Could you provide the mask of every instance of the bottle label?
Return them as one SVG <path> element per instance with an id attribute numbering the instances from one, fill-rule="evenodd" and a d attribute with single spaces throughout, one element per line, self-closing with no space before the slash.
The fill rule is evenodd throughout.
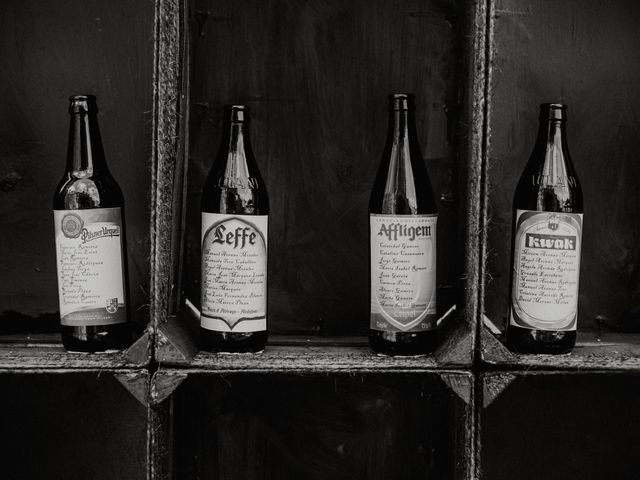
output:
<path id="1" fill-rule="evenodd" d="M 121 207 L 74 210 L 54 210 L 58 286 L 61 324 L 67 326 L 89 326 L 122 323 L 126 321 L 125 285 L 124 280 Z"/>
<path id="2" fill-rule="evenodd" d="M 370 328 L 375 330 L 400 332 L 432 330 L 436 328 L 436 234 L 437 214 L 425 215 L 406 215 L 402 216 L 370 214 L 371 278 L 371 309 Z"/>
<path id="3" fill-rule="evenodd" d="M 576 330 L 582 226 L 583 218 L 582 214 L 517 210 L 516 215 L 512 292 L 509 324 L 519 327 L 551 331 L 565 331 Z"/>
<path id="4" fill-rule="evenodd" d="M 266 330 L 267 286 L 267 237 L 268 215 L 233 215 L 202 212 L 201 326 L 205 329 L 226 332 L 250 332 Z"/>

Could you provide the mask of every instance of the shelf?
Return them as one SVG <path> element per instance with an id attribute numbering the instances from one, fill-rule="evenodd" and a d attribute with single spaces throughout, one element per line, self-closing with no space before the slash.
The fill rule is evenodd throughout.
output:
<path id="1" fill-rule="evenodd" d="M 471 366 L 474 335 L 453 315 L 445 321 L 446 327 L 441 329 L 444 339 L 439 348 L 431 355 L 405 357 L 377 355 L 370 350 L 367 337 L 334 337 L 270 335 L 265 351 L 258 354 L 214 354 L 198 350 L 198 323 L 192 316 L 182 313 L 175 317 L 171 317 L 166 324 L 161 326 L 157 336 L 156 359 L 160 365 L 184 367 L 221 372 L 241 371 L 246 372 L 295 372 L 299 373 L 380 372 L 430 371 Z"/>
<path id="2" fill-rule="evenodd" d="M 391 357 L 373 354 L 369 348 L 366 338 L 338 339 L 323 342 L 313 338 L 300 337 L 293 343 L 286 341 L 283 345 L 281 337 L 276 337 L 262 354 L 246 355 L 214 354 L 199 352 L 190 364 L 190 368 L 200 368 L 223 372 L 278 372 L 313 373 L 324 372 L 328 373 L 382 371 L 402 372 L 407 371 L 428 371 L 437 369 L 437 363 L 433 356 L 399 357 Z"/>
<path id="3" fill-rule="evenodd" d="M 630 334 L 608 333 L 600 335 L 587 332 L 579 332 L 574 350 L 570 354 L 556 355 L 517 354 L 508 350 L 502 342 L 501 336 L 496 336 L 484 327 L 481 337 L 482 339 L 481 357 L 486 364 L 504 369 L 533 369 L 586 370 L 623 370 L 640 371 L 640 334 Z"/>
<path id="4" fill-rule="evenodd" d="M 603 370 L 640 371 L 640 335 L 607 332 L 640 332 L 640 305 L 638 268 L 640 264 L 640 225 L 637 221 L 639 163 L 634 161 L 640 148 L 636 113 L 640 105 L 640 98 L 627 87 L 640 82 L 640 40 L 635 27 L 640 17 L 638 2 L 622 0 L 613 8 L 601 2 L 570 0 L 554 3 L 552 15 L 546 1 L 498 0 L 491 3 L 488 52 L 487 103 L 488 108 L 484 181 L 485 193 L 484 270 L 480 287 L 484 314 L 503 331 L 507 321 L 511 268 L 512 210 L 514 192 L 534 145 L 538 126 L 539 103 L 562 102 L 568 105 L 567 140 L 583 193 L 585 210 L 579 286 L 578 312 L 578 342 L 573 352 L 565 356 L 512 354 L 487 331 L 481 334 L 481 354 L 486 364 L 501 369 Z M 593 96 L 604 84 L 612 95 Z M 600 338 L 592 332 L 605 331 Z"/>
<path id="5" fill-rule="evenodd" d="M 0 368 L 21 370 L 31 369 L 119 369 L 142 368 L 148 366 L 151 360 L 151 342 L 149 334 L 145 333 L 126 350 L 96 353 L 67 352 L 60 342 L 59 335 L 53 334 L 20 334 L 0 336 Z"/>
<path id="6" fill-rule="evenodd" d="M 413 479 L 423 478 L 467 480 L 473 478 L 473 376 L 466 372 L 385 375 L 381 373 L 300 376 L 296 374 L 266 376 L 259 373 L 217 375 L 210 371 L 198 372 L 175 369 L 159 369 L 152 380 L 152 390 L 161 394 L 162 409 L 173 412 L 171 418 L 166 418 L 163 429 L 171 434 L 164 440 L 173 447 L 173 456 L 158 457 L 154 467 L 162 471 L 174 469 L 175 478 L 197 478 L 212 475 L 218 478 L 254 478 L 254 472 L 279 472 L 279 478 L 400 478 Z"/>
<path id="7" fill-rule="evenodd" d="M 173 199 L 182 224 L 180 243 L 174 246 L 181 256 L 178 284 L 179 295 L 197 303 L 201 288 L 200 209 L 204 183 L 218 147 L 223 103 L 247 103 L 251 109 L 251 143 L 269 195 L 268 265 L 270 328 L 282 332 L 317 332 L 324 336 L 355 334 L 369 321 L 369 243 L 368 204 L 386 136 L 388 94 L 395 92 L 413 92 L 416 97 L 416 129 L 438 205 L 438 303 L 445 310 L 461 301 L 467 276 L 476 277 L 464 267 L 467 257 L 463 252 L 472 195 L 467 188 L 466 150 L 473 73 L 469 71 L 471 5 L 463 2 L 407 0 L 334 2 L 325 0 L 307 2 L 236 0 L 195 0 L 188 4 L 191 24 L 189 73 L 188 134 L 183 137 L 187 153 L 174 184 L 162 186 L 184 189 Z"/>

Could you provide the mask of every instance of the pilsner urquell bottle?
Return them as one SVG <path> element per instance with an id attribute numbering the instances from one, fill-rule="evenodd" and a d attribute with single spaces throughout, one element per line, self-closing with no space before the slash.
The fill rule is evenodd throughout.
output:
<path id="1" fill-rule="evenodd" d="M 506 334 L 508 343 L 513 350 L 525 353 L 565 353 L 571 351 L 575 343 L 576 335 L 579 277 L 583 215 L 583 199 L 581 187 L 571 160 L 565 135 L 566 117 L 566 106 L 561 104 L 543 104 L 540 108 L 540 120 L 538 137 L 532 153 L 515 191 L 513 210 L 512 259 L 509 320 Z"/>
<path id="2" fill-rule="evenodd" d="M 259 172 L 249 139 L 248 128 L 248 107 L 241 105 L 231 105 L 224 108 L 224 120 L 221 144 L 205 184 L 201 206 L 202 213 L 201 246 L 201 345 L 204 350 L 215 352 L 258 352 L 264 350 L 267 339 L 267 252 L 268 198 L 265 184 Z"/>
<path id="3" fill-rule="evenodd" d="M 394 94 L 389 97 L 389 122 L 387 139 L 369 202 L 370 226 L 370 277 L 371 301 L 369 345 L 375 352 L 392 355 L 417 355 L 433 351 L 436 346 L 436 238 L 437 208 L 434 194 L 417 138 L 414 114 L 414 96 L 409 94 Z"/>
<path id="4" fill-rule="evenodd" d="M 108 170 L 97 121 L 96 97 L 89 95 L 70 96 L 70 112 L 71 117 L 66 171 L 55 193 L 53 201 L 60 313 L 63 344 L 67 350 L 93 352 L 126 347 L 131 339 L 128 323 L 126 258 L 124 232 L 123 195 L 120 188 Z"/>

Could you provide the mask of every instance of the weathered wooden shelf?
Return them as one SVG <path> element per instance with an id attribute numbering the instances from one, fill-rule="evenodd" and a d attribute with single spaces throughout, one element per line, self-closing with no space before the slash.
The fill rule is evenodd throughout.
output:
<path id="1" fill-rule="evenodd" d="M 155 354 L 157 362 L 162 366 L 173 366 L 215 371 L 282 372 L 316 373 L 321 372 L 393 372 L 426 371 L 468 367 L 472 364 L 473 336 L 464 323 L 458 324 L 452 319 L 449 331 L 443 329 L 443 342 L 433 354 L 420 356 L 403 357 L 378 355 L 370 351 L 367 337 L 332 337 L 271 335 L 264 351 L 258 354 L 213 354 L 199 350 L 197 325 L 192 316 L 182 313 L 172 318 L 158 330 Z"/>
<path id="2" fill-rule="evenodd" d="M 640 371 L 640 334 L 605 333 L 600 335 L 592 332 L 579 332 L 575 348 L 571 353 L 560 355 L 543 355 L 517 354 L 509 351 L 499 338 L 485 328 L 482 332 L 481 356 L 485 364 L 505 368 L 521 369 L 572 370 L 635 370 Z"/>
<path id="3" fill-rule="evenodd" d="M 149 365 L 151 360 L 151 343 L 149 334 L 145 333 L 126 350 L 92 353 L 67 352 L 62 345 L 58 335 L 54 334 L 21 334 L 0 336 L 0 368 L 13 369 L 126 369 L 144 368 Z"/>
<path id="4" fill-rule="evenodd" d="M 362 338 L 354 342 L 345 341 L 342 345 L 337 342 L 323 345 L 314 339 L 306 338 L 295 344 L 280 344 L 277 339 L 260 354 L 244 355 L 214 354 L 199 352 L 191 363 L 190 368 L 204 368 L 217 371 L 268 372 L 298 372 L 302 373 L 329 372 L 344 372 L 391 371 L 396 372 L 433 370 L 437 368 L 437 363 L 433 356 L 403 357 L 391 357 L 373 354 L 366 344 L 366 339 Z"/>
<path id="5" fill-rule="evenodd" d="M 256 354 L 214 354 L 200 351 L 188 362 L 165 360 L 160 363 L 175 366 L 187 366 L 191 369 L 196 369 L 220 372 L 283 372 L 296 373 L 389 371 L 391 372 L 436 370 L 438 366 L 434 356 L 394 357 L 372 354 L 365 337 L 346 337 L 332 338 L 272 336 L 264 352 Z"/>

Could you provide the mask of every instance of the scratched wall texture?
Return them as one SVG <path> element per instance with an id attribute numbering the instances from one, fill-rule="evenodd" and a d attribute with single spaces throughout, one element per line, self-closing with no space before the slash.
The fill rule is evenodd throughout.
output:
<path id="1" fill-rule="evenodd" d="M 595 316 L 604 316 L 604 328 L 626 331 L 640 331 L 640 225 L 637 214 L 640 203 L 640 163 L 636 160 L 640 145 L 640 47 L 640 3 L 633 0 L 602 2 L 595 0 L 568 0 L 560 2 L 549 0 L 497 0 L 495 7 L 495 28 L 492 82 L 489 188 L 490 218 L 488 252 L 488 281 L 486 295 L 486 313 L 492 320 L 502 323 L 506 317 L 508 301 L 512 198 L 516 184 L 533 147 L 537 130 L 538 106 L 545 102 L 563 102 L 568 104 L 568 143 L 584 192 L 585 215 L 579 305 L 579 329 L 591 330 L 597 328 Z"/>
<path id="2" fill-rule="evenodd" d="M 455 445 L 453 422 L 460 422 L 464 415 L 455 407 L 458 398 L 434 375 L 390 375 L 299 377 L 242 374 L 233 376 L 189 377 L 176 393 L 175 407 L 175 477 L 179 479 L 283 479 L 361 479 L 374 480 L 455 479 L 455 464 L 461 460 Z"/>
<path id="3" fill-rule="evenodd" d="M 458 114 L 458 40 L 459 14 L 454 1 L 395 0 L 386 2 L 319 0 L 216 1 L 198 0 L 194 1 L 191 132 L 188 180 L 185 289 L 187 298 L 199 304 L 199 209 L 202 186 L 218 148 L 222 104 L 234 102 L 247 103 L 252 109 L 251 142 L 270 195 L 269 286 L 270 330 L 275 332 L 364 333 L 368 327 L 368 199 L 385 140 L 387 124 L 387 95 L 396 91 L 416 93 L 418 134 L 434 188 L 439 196 L 439 282 L 442 308 L 454 301 L 444 297 L 458 274 L 461 261 L 457 211 L 459 195 L 454 131 Z"/>
<path id="4" fill-rule="evenodd" d="M 48 318 L 55 329 L 58 315 L 46 315 L 58 311 L 52 212 L 53 193 L 65 169 L 69 120 L 67 99 L 71 94 L 92 93 L 98 97 L 100 127 L 110 169 L 122 188 L 125 195 L 131 303 L 134 319 L 144 323 L 147 317 L 143 306 L 148 304 L 149 206 L 153 53 L 154 6 L 153 0 L 128 1 L 68 0 L 53 2 L 26 1 L 0 1 L 0 181 L 0 328 L 19 314 L 29 318 Z"/>
<path id="5" fill-rule="evenodd" d="M 530 480 L 605 479 L 630 480 L 637 479 L 640 468 L 640 413 L 640 377 L 636 375 L 569 374 L 565 375 L 525 375 L 516 379 L 482 414 L 482 462 L 483 478 L 489 480 Z"/>

